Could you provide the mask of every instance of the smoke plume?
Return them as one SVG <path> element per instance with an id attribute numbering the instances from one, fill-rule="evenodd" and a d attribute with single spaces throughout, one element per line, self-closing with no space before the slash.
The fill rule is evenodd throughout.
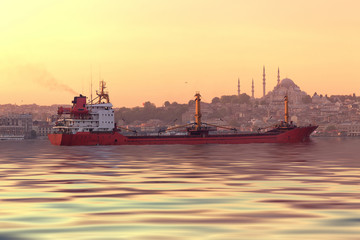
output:
<path id="1" fill-rule="evenodd" d="M 65 91 L 74 95 L 78 94 L 72 88 L 67 85 L 62 83 L 57 79 L 49 72 L 45 69 L 41 67 L 32 65 L 25 65 L 19 67 L 18 72 L 21 76 L 22 77 L 42 86 L 50 90 L 55 91 Z"/>

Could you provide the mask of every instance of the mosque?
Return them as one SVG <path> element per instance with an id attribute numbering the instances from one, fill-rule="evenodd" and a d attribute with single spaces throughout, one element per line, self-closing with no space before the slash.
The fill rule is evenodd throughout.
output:
<path id="1" fill-rule="evenodd" d="M 302 104 L 303 102 L 303 98 L 307 96 L 307 93 L 301 90 L 299 86 L 294 83 L 294 81 L 288 78 L 285 78 L 280 81 L 280 76 L 279 67 L 278 69 L 277 84 L 272 91 L 269 92 L 263 97 L 265 101 L 270 102 L 276 102 L 283 101 L 285 95 L 287 95 L 289 98 L 290 103 L 295 104 Z"/>
<path id="2" fill-rule="evenodd" d="M 277 84 L 272 91 L 271 91 L 266 94 L 266 84 L 265 67 L 263 67 L 263 97 L 260 99 L 264 100 L 269 103 L 276 103 L 283 102 L 284 97 L 286 94 L 289 98 L 289 102 L 292 104 L 302 104 L 303 102 L 303 98 L 307 96 L 307 93 L 301 90 L 299 86 L 294 83 L 294 81 L 288 78 L 285 78 L 280 81 L 280 72 L 278 67 Z M 252 99 L 254 99 L 254 80 L 252 80 Z M 240 82 L 238 79 L 238 95 L 240 92 Z"/>

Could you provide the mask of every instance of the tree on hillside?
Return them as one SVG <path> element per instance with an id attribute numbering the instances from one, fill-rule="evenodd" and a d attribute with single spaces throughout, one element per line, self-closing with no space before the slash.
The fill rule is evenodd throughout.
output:
<path id="1" fill-rule="evenodd" d="M 152 109 L 156 108 L 155 104 L 150 102 L 151 101 L 148 101 L 143 104 L 143 105 L 145 109 Z"/>
<path id="2" fill-rule="evenodd" d="M 215 97 L 213 98 L 211 103 L 214 104 L 220 103 L 220 98 L 219 97 Z"/>
<path id="3" fill-rule="evenodd" d="M 163 105 L 165 106 L 163 107 L 169 107 L 171 105 L 169 101 L 165 101 Z"/>
<path id="4" fill-rule="evenodd" d="M 221 96 L 220 101 L 220 102 L 224 104 L 229 103 L 238 104 L 249 103 L 250 99 L 250 96 L 245 93 L 244 93 L 240 95 L 227 95 Z"/>
<path id="5" fill-rule="evenodd" d="M 115 112 L 115 118 L 116 122 L 121 121 L 126 125 L 130 124 L 136 121 L 145 122 L 151 119 L 158 119 L 164 122 L 165 124 L 174 122 L 176 118 L 178 123 L 181 123 L 182 114 L 186 112 L 188 108 L 188 104 L 181 104 L 173 103 L 167 108 L 159 107 L 158 109 L 152 102 L 145 102 L 143 108 L 138 107 L 132 108 L 121 108 Z"/>

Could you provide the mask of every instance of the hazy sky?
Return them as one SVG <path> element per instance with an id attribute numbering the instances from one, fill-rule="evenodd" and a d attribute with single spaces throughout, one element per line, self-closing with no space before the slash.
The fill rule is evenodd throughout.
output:
<path id="1" fill-rule="evenodd" d="M 47 0 L 1 0 L 0 5 L 0 75 L 1 91 L 0 104 L 10 103 L 25 104 L 37 103 L 42 105 L 59 104 L 70 104 L 74 94 L 82 93 L 88 96 L 92 74 L 94 89 L 98 87 L 99 74 L 108 84 L 111 102 L 116 107 L 142 105 L 147 99 L 159 106 L 165 101 L 184 103 L 193 98 L 195 91 L 200 91 L 204 101 L 211 101 L 212 97 L 237 93 L 237 77 L 241 82 L 241 91 L 251 95 L 251 78 L 255 80 L 255 97 L 262 96 L 262 66 L 266 67 L 267 91 L 272 90 L 276 83 L 277 71 L 279 66 L 281 78 L 289 77 L 303 90 L 312 95 L 316 91 L 323 94 L 360 94 L 360 0 L 304 0 L 300 1 L 282 0 L 256 0 L 252 1 L 238 0 L 98 0 L 57 1 Z"/>

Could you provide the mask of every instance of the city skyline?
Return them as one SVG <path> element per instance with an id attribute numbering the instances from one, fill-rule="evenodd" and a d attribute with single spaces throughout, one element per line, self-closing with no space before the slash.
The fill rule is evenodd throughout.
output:
<path id="1" fill-rule="evenodd" d="M 31 104 L 48 105 L 69 103 L 75 94 L 83 94 L 89 97 L 90 83 L 92 78 L 94 93 L 97 88 L 99 79 L 104 79 L 107 83 L 111 101 L 115 107 L 128 107 L 141 106 L 144 101 L 150 101 L 159 106 L 167 100 L 185 103 L 192 99 L 195 92 L 200 91 L 206 103 L 216 96 L 237 94 L 237 79 L 241 81 L 241 92 L 251 96 L 252 78 L 254 82 L 256 99 L 263 96 L 262 80 L 264 65 L 266 70 L 266 94 L 277 84 L 277 72 L 279 66 L 281 79 L 288 77 L 298 84 L 302 90 L 311 95 L 315 92 L 331 95 L 336 94 L 360 94 L 360 71 L 357 70 L 360 34 L 357 30 L 360 25 L 360 18 L 356 12 L 360 5 L 358 1 L 315 1 L 290 2 L 281 0 L 248 2 L 242 1 L 170 1 L 79 1 L 28 1 L 0 2 L 0 30 L 2 38 L 0 42 L 0 82 L 5 89 L 0 104 Z"/>

